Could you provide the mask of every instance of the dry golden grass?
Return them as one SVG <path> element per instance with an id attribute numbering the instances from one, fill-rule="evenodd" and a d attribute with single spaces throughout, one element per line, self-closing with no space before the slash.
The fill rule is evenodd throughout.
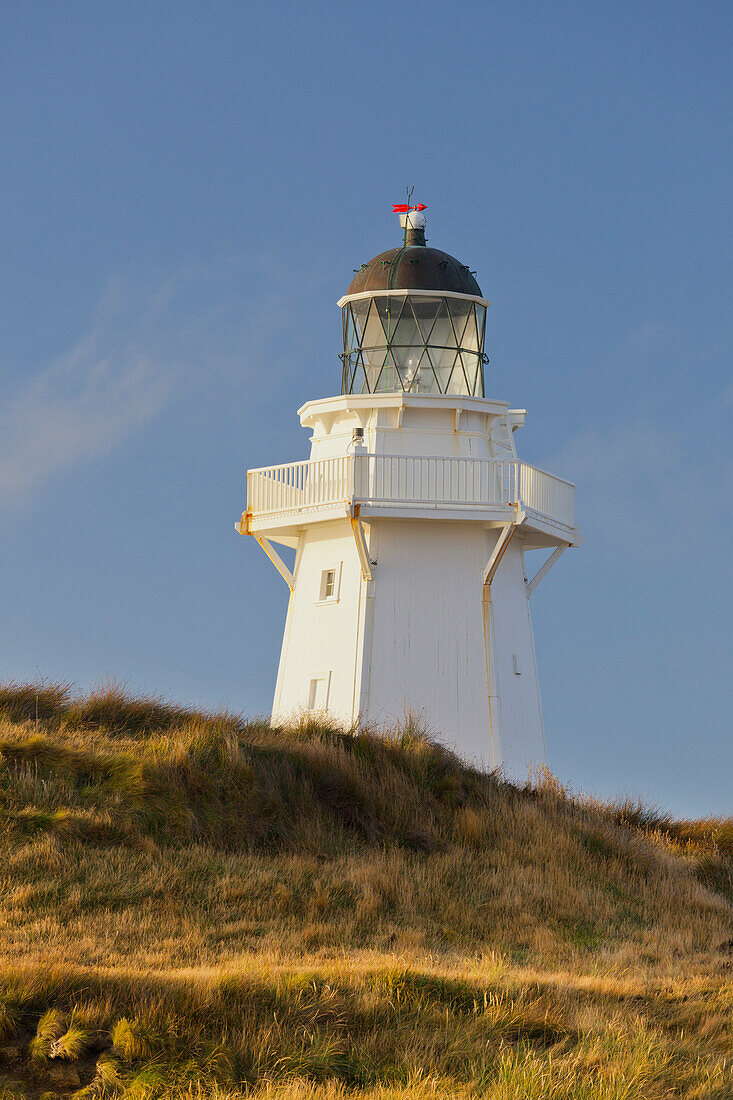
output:
<path id="1" fill-rule="evenodd" d="M 285 731 L 226 715 L 208 715 L 129 695 L 113 685 L 74 699 L 66 686 L 6 685 L 0 691 L 0 1100 L 12 1096 L 226 1098 L 464 1097 L 623 1100 L 677 1096 L 696 1100 L 733 1097 L 733 821 L 679 822 L 647 807 L 574 798 L 547 774 L 521 789 L 473 770 L 408 726 L 391 739 L 306 723 Z"/>

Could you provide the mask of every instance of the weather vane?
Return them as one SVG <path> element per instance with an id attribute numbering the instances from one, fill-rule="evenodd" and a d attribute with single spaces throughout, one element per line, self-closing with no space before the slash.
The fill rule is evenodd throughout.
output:
<path id="1" fill-rule="evenodd" d="M 426 204 L 421 204 L 411 205 L 411 199 L 414 191 L 414 187 L 410 188 L 406 188 L 407 203 L 399 204 L 393 204 L 393 212 L 402 215 L 406 215 L 413 211 L 421 212 L 427 208 Z M 405 231 L 405 241 L 407 237 L 408 220 L 405 216 L 404 220 L 401 219 L 401 223 Z M 421 223 L 424 225 L 424 218 Z"/>

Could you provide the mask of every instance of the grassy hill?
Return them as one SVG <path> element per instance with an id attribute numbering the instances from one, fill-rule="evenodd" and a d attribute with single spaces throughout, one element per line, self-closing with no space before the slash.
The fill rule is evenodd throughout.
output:
<path id="1" fill-rule="evenodd" d="M 227 715 L 207 715 L 108 688 L 74 699 L 63 686 L 0 686 L 0 1100 L 20 1096 L 235 1098 L 240 1097 L 489 1097 L 493 1100 L 647 1100 L 675 1096 L 710 1100 L 733 1097 L 733 820 L 681 822 L 636 805 L 612 805 L 571 797 L 549 775 L 522 789 L 468 768 L 409 725 L 387 739 L 367 732 L 353 737 L 314 722 L 282 731 Z"/>

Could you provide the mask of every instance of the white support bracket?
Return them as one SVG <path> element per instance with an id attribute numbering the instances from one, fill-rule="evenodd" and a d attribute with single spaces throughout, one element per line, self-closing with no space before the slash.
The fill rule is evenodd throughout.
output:
<path id="1" fill-rule="evenodd" d="M 360 510 L 359 505 L 355 505 L 352 510 L 350 521 L 362 572 L 363 579 L 368 582 L 372 581 L 371 565 L 369 557 L 363 525 L 359 514 Z"/>
<path id="2" fill-rule="evenodd" d="M 571 544 L 567 543 L 562 543 L 553 551 L 531 580 L 526 585 L 527 596 L 530 597 L 535 589 L 567 548 Z"/>
<path id="3" fill-rule="evenodd" d="M 288 585 L 292 593 L 295 587 L 295 581 L 293 575 L 281 557 L 267 538 L 253 533 L 253 536 L 265 552 Z"/>
<path id="4" fill-rule="evenodd" d="M 505 525 L 483 572 L 482 580 L 483 586 L 491 586 L 494 576 L 514 534 L 525 518 L 525 513 L 518 511 L 513 521 Z"/>
<path id="5" fill-rule="evenodd" d="M 292 594 L 295 587 L 295 581 L 292 573 L 274 547 L 268 539 L 249 530 L 248 514 L 243 513 L 240 522 L 235 524 L 235 528 L 241 535 L 251 535 L 262 548 L 275 567 L 286 582 Z"/>

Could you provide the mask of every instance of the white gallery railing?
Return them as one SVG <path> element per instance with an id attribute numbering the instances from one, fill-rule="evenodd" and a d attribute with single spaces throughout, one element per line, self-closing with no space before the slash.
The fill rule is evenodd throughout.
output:
<path id="1" fill-rule="evenodd" d="M 250 470 L 247 475 L 247 510 L 253 519 L 286 516 L 342 503 L 368 505 L 402 505 L 442 507 L 507 506 L 515 504 L 568 527 L 574 527 L 574 484 L 520 461 L 361 454 L 295 463 Z"/>

